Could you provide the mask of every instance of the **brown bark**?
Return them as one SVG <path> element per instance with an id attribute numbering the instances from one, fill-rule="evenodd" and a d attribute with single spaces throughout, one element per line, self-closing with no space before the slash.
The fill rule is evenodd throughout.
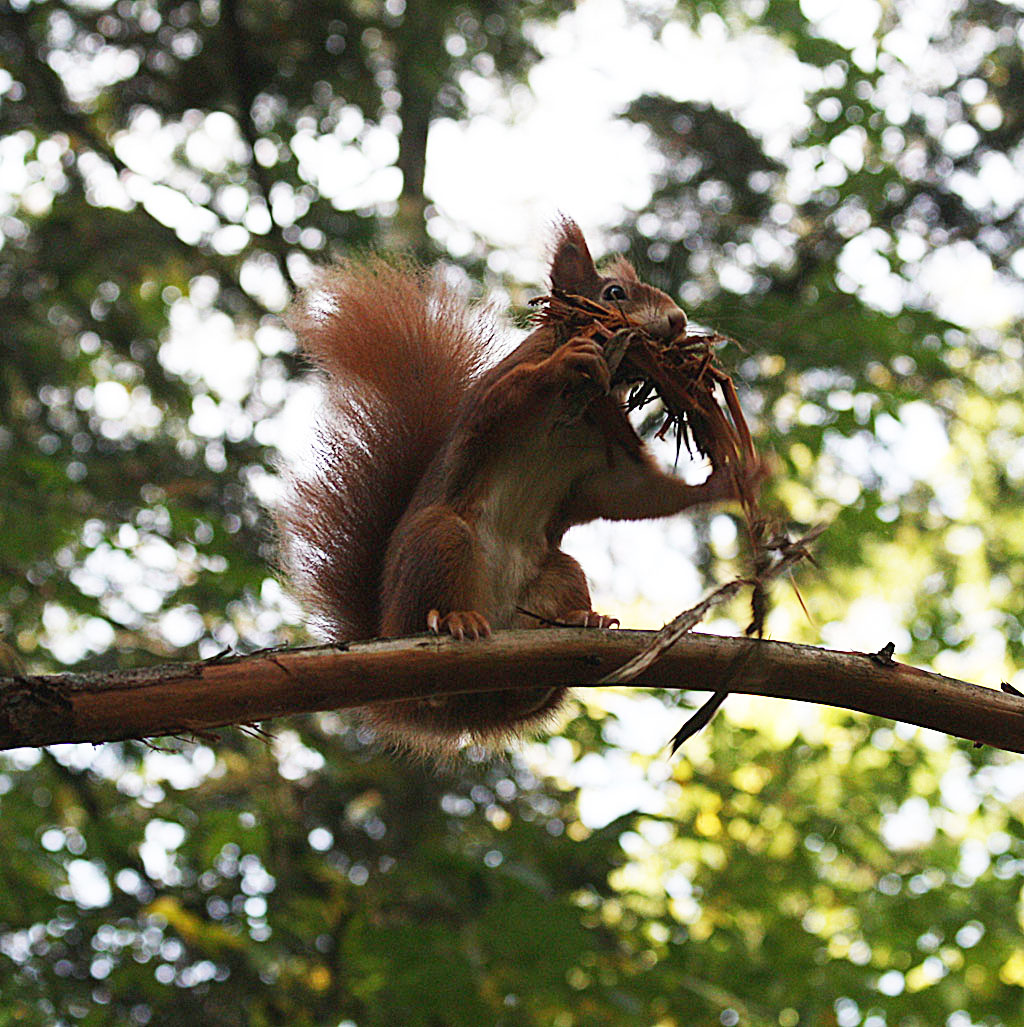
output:
<path id="1" fill-rule="evenodd" d="M 469 643 L 429 636 L 353 643 L 347 646 L 275 651 L 192 664 L 167 665 L 113 674 L 0 677 L 0 749 L 82 741 L 94 742 L 206 731 L 229 724 L 249 724 L 289 714 L 344 708 L 417 696 L 545 685 L 593 686 L 641 651 L 655 638 L 654 632 L 552 629 L 497 633 L 493 639 Z M 803 645 L 690 633 L 635 679 L 634 685 L 747 693 L 820 703 L 904 721 L 1015 752 L 1024 752 L 1024 698 L 858 653 L 838 652 Z"/>
<path id="2" fill-rule="evenodd" d="M 451 60 L 443 49 L 447 26 L 434 5 L 408 4 L 399 31 L 391 38 L 394 46 L 393 65 L 396 86 L 401 96 L 399 150 L 396 163 L 404 178 L 393 227 L 397 247 L 413 253 L 418 259 L 425 260 L 431 256 L 431 241 L 427 233 L 425 181 L 427 146 L 430 127 L 438 112 L 438 96 L 445 83 L 441 70 Z"/>

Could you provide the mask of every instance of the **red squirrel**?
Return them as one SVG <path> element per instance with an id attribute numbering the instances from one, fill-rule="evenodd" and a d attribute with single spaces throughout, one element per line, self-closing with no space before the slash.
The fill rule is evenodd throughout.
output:
<path id="1" fill-rule="evenodd" d="M 429 630 L 467 640 L 488 636 L 493 629 L 561 624 L 608 628 L 619 621 L 593 611 L 584 570 L 559 547 L 567 528 L 601 518 L 617 520 L 661 517 L 736 494 L 732 478 L 718 470 L 696 487 L 661 470 L 627 418 L 599 343 L 576 337 L 560 344 L 553 326 L 538 327 L 507 357 L 488 367 L 493 332 L 487 318 L 468 310 L 457 291 L 440 276 L 373 258 L 325 268 L 295 305 L 291 322 L 302 348 L 324 374 L 323 405 L 311 468 L 293 473 L 279 520 L 285 572 L 325 641 L 397 636 Z M 537 687 L 380 704 L 365 711 L 371 724 L 388 739 L 430 755 L 445 755 L 467 740 L 491 744 L 544 723 L 565 701 L 566 688 Z M 550 261 L 551 288 L 621 308 L 652 331 L 675 337 L 686 325 L 686 315 L 667 294 L 640 281 L 632 266 L 620 257 L 599 273 L 578 225 L 566 218 L 556 225 Z"/>

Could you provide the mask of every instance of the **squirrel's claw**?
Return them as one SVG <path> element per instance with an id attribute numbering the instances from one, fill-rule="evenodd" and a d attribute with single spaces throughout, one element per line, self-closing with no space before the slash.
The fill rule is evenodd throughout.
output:
<path id="1" fill-rule="evenodd" d="M 489 622 L 483 615 L 473 611 L 453 611 L 442 617 L 437 609 L 431 609 L 427 616 L 427 626 L 430 631 L 435 634 L 447 633 L 460 640 L 471 638 L 475 640 L 482 638 L 490 637 L 492 632 Z"/>
<path id="2" fill-rule="evenodd" d="M 601 614 L 594 611 L 583 609 L 571 611 L 560 618 L 561 622 L 574 626 L 578 626 L 586 628 L 605 628 L 618 627 L 620 623 L 619 619 Z"/>

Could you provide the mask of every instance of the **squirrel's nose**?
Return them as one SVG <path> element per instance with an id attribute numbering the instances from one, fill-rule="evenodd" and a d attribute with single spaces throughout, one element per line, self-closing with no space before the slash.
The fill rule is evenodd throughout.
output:
<path id="1" fill-rule="evenodd" d="M 686 329 L 687 323 L 687 316 L 683 310 L 678 308 L 665 315 L 672 335 L 680 334 Z"/>
<path id="2" fill-rule="evenodd" d="M 687 324 L 687 317 L 683 310 L 675 308 L 650 322 L 644 326 L 648 332 L 658 338 L 669 340 L 681 335 L 685 331 Z"/>

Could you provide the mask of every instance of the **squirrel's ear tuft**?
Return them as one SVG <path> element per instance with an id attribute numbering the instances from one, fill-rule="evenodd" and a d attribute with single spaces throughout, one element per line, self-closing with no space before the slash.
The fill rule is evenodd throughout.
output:
<path id="1" fill-rule="evenodd" d="M 551 255 L 550 276 L 552 289 L 577 295 L 594 296 L 600 291 L 600 280 L 582 232 L 574 221 L 564 216 L 556 223 Z"/>

